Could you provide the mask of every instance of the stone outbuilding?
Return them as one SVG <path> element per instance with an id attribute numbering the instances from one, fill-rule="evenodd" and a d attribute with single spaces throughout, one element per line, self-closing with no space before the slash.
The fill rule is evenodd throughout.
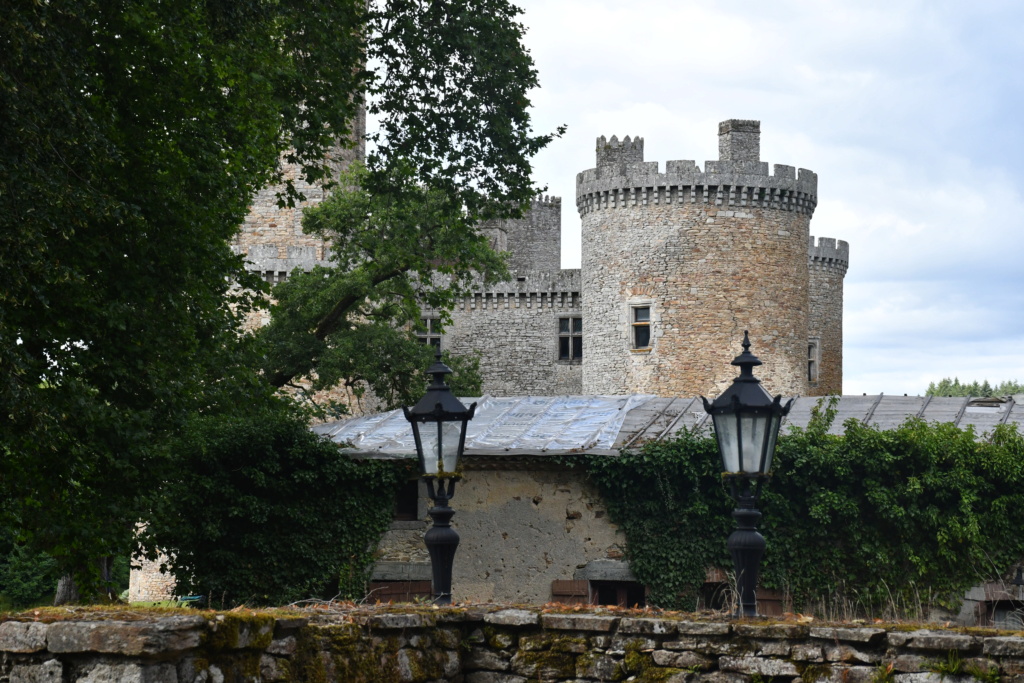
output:
<path id="1" fill-rule="evenodd" d="M 463 467 L 465 478 L 456 485 L 453 524 L 461 535 L 452 588 L 460 600 L 541 604 L 549 601 L 631 605 L 644 602 L 644 588 L 634 577 L 625 558 L 626 540 L 608 515 L 603 501 L 581 472 L 567 465 L 563 457 L 583 453 L 615 458 L 624 450 L 649 441 L 670 440 L 683 430 L 709 431 L 712 426 L 699 398 L 668 398 L 636 394 L 627 396 L 485 397 L 478 399 L 477 416 L 469 423 Z M 851 418 L 883 428 L 894 428 L 910 417 L 973 427 L 978 434 L 989 432 L 1002 423 L 1024 428 L 1024 395 L 1000 400 L 947 397 L 873 395 L 840 397 L 831 433 L 842 434 L 844 422 Z M 377 598 L 398 600 L 429 596 L 431 570 L 422 535 L 429 526 L 425 489 L 413 480 L 398 499 L 396 520 L 381 542 L 372 587 Z M 314 429 L 344 447 L 343 451 L 356 458 L 415 458 L 415 448 L 408 422 L 399 410 L 319 426 Z M 1006 587 L 982 586 L 967 593 L 960 622 L 993 624 L 1008 618 Z M 806 427 L 820 398 L 797 397 L 782 427 Z M 762 611 L 781 613 L 781 598 L 762 593 Z M 709 570 L 706 594 L 725 581 L 720 572 Z"/>

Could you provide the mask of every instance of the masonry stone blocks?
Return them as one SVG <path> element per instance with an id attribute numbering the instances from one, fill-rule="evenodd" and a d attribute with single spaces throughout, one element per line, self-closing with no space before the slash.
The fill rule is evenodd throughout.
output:
<path id="1" fill-rule="evenodd" d="M 817 201 L 817 174 L 777 163 L 770 174 L 767 162 L 759 161 L 760 122 L 732 120 L 719 124 L 720 160 L 707 161 L 703 173 L 693 160 L 668 161 L 662 174 L 658 162 L 645 162 L 643 138 L 597 138 L 597 167 L 578 173 L 576 203 L 582 219 L 584 348 L 583 393 L 591 394 L 652 393 L 665 396 L 718 395 L 736 374 L 729 365 L 744 331 L 749 329 L 756 353 L 766 363 L 761 374 L 769 391 L 791 395 L 841 393 L 842 281 L 848 262 L 848 244 L 825 238 L 815 244 L 808 229 Z M 637 343 L 638 308 L 649 321 L 649 339 Z"/>
<path id="2" fill-rule="evenodd" d="M 484 393 L 498 396 L 529 395 L 650 393 L 662 396 L 718 395 L 735 375 L 730 365 L 744 330 L 749 330 L 755 351 L 765 364 L 761 374 L 769 391 L 791 395 L 841 394 L 843 280 L 850 260 L 847 242 L 810 236 L 810 221 L 817 203 L 817 176 L 813 171 L 760 161 L 760 122 L 734 119 L 719 124 L 719 160 L 706 161 L 703 172 L 693 160 L 667 161 L 662 173 L 658 162 L 644 161 L 644 138 L 597 138 L 596 166 L 577 175 L 576 205 L 582 220 L 582 269 L 561 269 L 561 199 L 538 195 L 520 218 L 491 221 L 479 226 L 495 248 L 508 253 L 512 280 L 474 292 L 459 301 L 441 338 L 442 348 L 457 354 L 479 353 Z M 257 195 L 235 246 L 270 283 L 282 281 L 291 270 L 326 263 L 325 244 L 301 233 L 301 210 L 277 208 L 274 188 Z M 361 146 L 337 150 L 338 169 L 363 156 Z M 309 205 L 323 199 L 323 190 L 300 185 Z M 423 310 L 423 318 L 439 318 L 437 311 Z"/>

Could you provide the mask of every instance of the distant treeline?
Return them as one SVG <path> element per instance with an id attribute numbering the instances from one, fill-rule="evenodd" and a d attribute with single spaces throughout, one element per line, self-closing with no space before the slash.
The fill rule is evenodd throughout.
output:
<path id="1" fill-rule="evenodd" d="M 1006 381 L 993 385 L 986 380 L 980 383 L 976 381 L 969 383 L 961 383 L 958 378 L 944 378 L 939 383 L 931 382 L 925 395 L 940 396 L 974 396 L 978 397 L 1001 396 L 1024 393 L 1024 385 L 1015 381 Z"/>

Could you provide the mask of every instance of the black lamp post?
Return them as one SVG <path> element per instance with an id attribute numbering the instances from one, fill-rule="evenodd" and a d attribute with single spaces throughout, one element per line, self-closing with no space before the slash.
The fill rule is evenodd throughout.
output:
<path id="1" fill-rule="evenodd" d="M 453 561 L 459 542 L 459 536 L 449 523 L 455 511 L 447 504 L 453 496 L 456 479 L 460 478 L 459 461 L 464 449 L 467 425 L 474 415 L 476 407 L 475 401 L 468 409 L 453 395 L 444 378 L 453 372 L 441 360 L 441 352 L 437 350 L 434 362 L 427 371 L 434 377 L 422 399 L 413 408 L 403 408 L 406 419 L 411 423 L 422 475 L 426 481 L 433 507 L 428 511 L 433 523 L 424 538 L 431 559 L 433 600 L 435 604 L 452 604 L 451 592 Z"/>
<path id="2" fill-rule="evenodd" d="M 782 418 L 790 411 L 792 399 L 783 407 L 780 395 L 772 398 L 753 375 L 752 368 L 763 363 L 749 351 L 750 344 L 748 334 L 744 331 L 743 352 L 731 362 L 740 368 L 740 374 L 723 394 L 711 403 L 703 398 L 705 410 L 711 415 L 723 464 L 723 476 L 728 482 L 737 506 L 732 515 L 738 525 L 728 539 L 727 546 L 733 559 L 738 591 L 737 617 L 756 617 L 756 588 L 760 561 L 766 545 L 763 537 L 755 527 L 763 516 L 756 508 L 763 482 L 769 475 Z"/>

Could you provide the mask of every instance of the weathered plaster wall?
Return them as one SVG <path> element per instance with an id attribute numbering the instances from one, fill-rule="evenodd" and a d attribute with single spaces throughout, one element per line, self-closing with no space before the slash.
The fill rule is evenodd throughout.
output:
<path id="1" fill-rule="evenodd" d="M 954 631 L 696 620 L 694 615 L 655 618 L 641 613 L 567 612 L 476 606 L 422 611 L 353 610 L 319 614 L 309 611 L 286 614 L 238 613 L 160 617 L 123 614 L 109 620 L 80 619 L 50 623 L 12 620 L 0 623 L 0 679 L 14 683 L 233 683 L 302 681 L 312 683 L 492 683 L 637 681 L 683 683 L 866 683 L 1019 682 L 1024 679 L 1024 638 L 1006 633 L 977 634 Z"/>
<path id="2" fill-rule="evenodd" d="M 622 558 L 625 545 L 625 537 L 609 519 L 603 503 L 581 473 L 565 470 L 554 470 L 474 469 L 470 461 L 463 480 L 457 483 L 452 506 L 457 510 L 452 521 L 461 538 L 456 557 L 452 590 L 458 600 L 541 604 L 550 600 L 552 580 L 571 579 L 580 568 L 594 560 Z M 401 578 L 392 575 L 402 562 L 419 566 L 405 570 L 408 577 L 429 578 L 429 562 L 423 542 L 423 534 L 430 525 L 425 521 L 419 524 L 400 523 L 386 534 L 379 547 L 379 562 L 386 565 L 388 575 L 377 573 L 376 578 Z M 421 503 L 424 519 L 427 502 L 425 498 Z"/>

